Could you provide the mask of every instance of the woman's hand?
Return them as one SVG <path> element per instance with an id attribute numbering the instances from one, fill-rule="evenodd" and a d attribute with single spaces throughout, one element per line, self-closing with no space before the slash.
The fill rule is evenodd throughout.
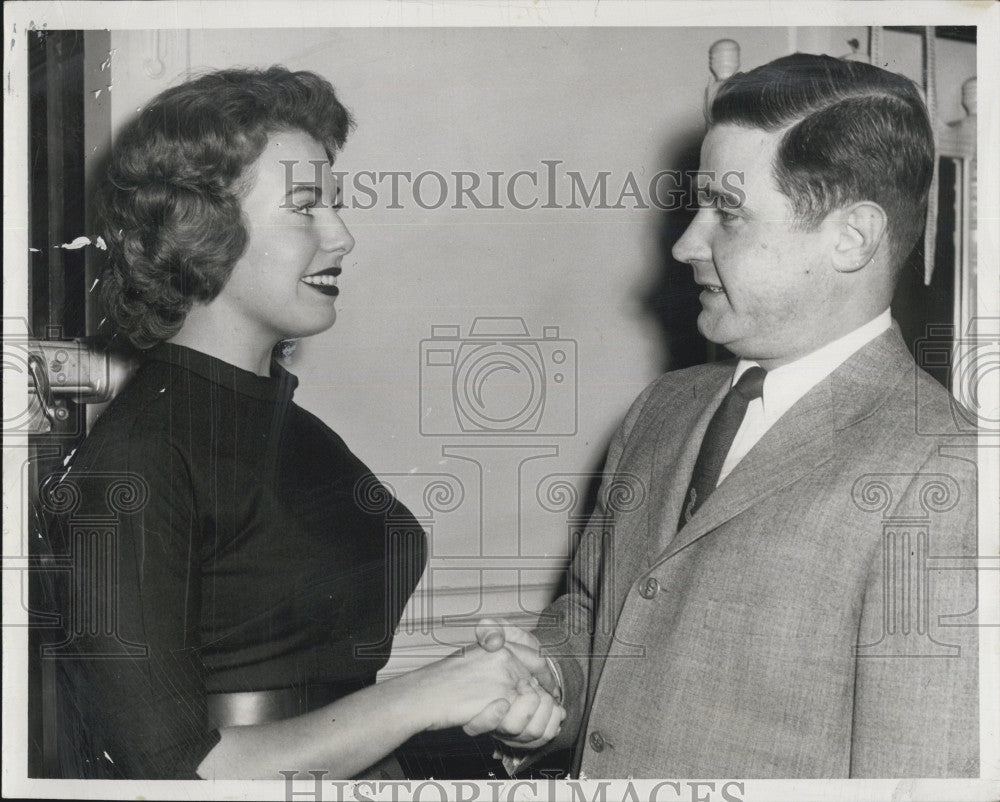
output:
<path id="1" fill-rule="evenodd" d="M 536 716 L 544 719 L 544 730 L 555 715 L 556 706 L 551 696 L 537 684 L 510 647 L 490 653 L 474 644 L 408 675 L 414 684 L 413 703 L 422 709 L 426 729 L 441 729 L 472 724 L 466 731 L 473 735 L 489 731 L 512 717 L 527 727 L 534 724 Z"/>

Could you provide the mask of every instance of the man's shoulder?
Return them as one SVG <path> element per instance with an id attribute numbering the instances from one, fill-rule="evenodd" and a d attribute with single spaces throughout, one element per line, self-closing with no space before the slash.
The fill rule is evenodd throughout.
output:
<path id="1" fill-rule="evenodd" d="M 870 417 L 860 420 L 857 430 L 852 425 L 841 433 L 849 447 L 842 449 L 845 459 L 852 460 L 881 481 L 893 476 L 890 483 L 906 482 L 907 492 L 923 494 L 919 503 L 936 509 L 941 505 L 934 501 L 934 493 L 962 502 L 960 512 L 973 510 L 976 497 L 978 453 L 976 447 L 977 431 L 973 414 L 953 396 L 946 387 L 912 362 L 886 394 L 886 402 L 875 409 Z"/>
<path id="2" fill-rule="evenodd" d="M 928 373 L 915 365 L 914 367 L 912 400 L 917 429 L 947 437 L 975 435 L 977 423 L 976 416 L 961 400 Z"/>
<path id="3" fill-rule="evenodd" d="M 935 378 L 913 363 L 888 395 L 888 402 L 876 413 L 886 424 L 891 417 L 896 423 L 891 428 L 894 440 L 905 439 L 924 450 L 937 452 L 942 446 L 973 443 L 978 433 L 977 415 Z"/>
<path id="4" fill-rule="evenodd" d="M 940 383 L 918 364 L 897 329 L 892 328 L 861 348 L 828 378 L 838 389 L 837 401 L 851 406 L 854 396 L 877 401 L 873 406 L 863 405 L 859 408 L 865 417 L 871 413 L 886 420 L 891 418 L 901 422 L 919 439 L 975 435 L 975 416 Z"/>
<path id="5" fill-rule="evenodd" d="M 618 431 L 620 436 L 630 437 L 636 431 L 644 432 L 657 429 L 681 413 L 688 414 L 695 404 L 703 403 L 710 393 L 722 387 L 732 374 L 733 363 L 710 363 L 665 373 L 653 380 L 633 401 Z"/>
<path id="6" fill-rule="evenodd" d="M 697 390 L 708 387 L 716 389 L 732 377 L 737 360 L 729 360 L 721 362 L 712 362 L 667 372 L 654 379 L 637 399 L 646 402 L 661 402 L 683 394 L 692 394 Z"/>

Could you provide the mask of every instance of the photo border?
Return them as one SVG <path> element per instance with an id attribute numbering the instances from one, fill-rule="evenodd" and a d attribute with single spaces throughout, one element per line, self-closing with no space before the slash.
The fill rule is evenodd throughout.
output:
<path id="1" fill-rule="evenodd" d="M 662 2 L 499 2 L 476 4 L 438 0 L 426 3 L 300 2 L 145 2 L 9 2 L 5 4 L 4 147 L 4 318 L 26 317 L 28 248 L 26 188 L 29 179 L 25 155 L 28 147 L 26 31 L 30 29 L 257 28 L 335 27 L 532 26 L 794 27 L 853 25 L 978 25 L 979 126 L 978 237 L 979 274 L 978 317 L 1000 319 L 1000 146 L 1000 79 L 1000 5 L 986 2 L 758 2 L 754 0 Z M 27 630 L 19 600 L 19 571 L 3 571 L 3 796 L 64 798 L 263 799 L 286 798 L 284 783 L 275 781 L 203 781 L 79 781 L 26 779 L 26 742 L 27 700 L 23 688 L 26 674 Z M 997 799 L 1000 781 L 1000 628 L 980 630 L 981 780 L 745 780 L 745 801 L 884 799 L 935 800 Z M 997 438 L 985 433 L 980 438 L 979 554 L 1000 555 L 1000 520 L 993 488 L 1000 486 Z M 22 536 L 18 529 L 25 501 L 20 479 L 26 444 L 7 436 L 4 443 L 3 500 L 4 552 Z M 500 793 L 481 781 L 482 798 L 574 798 L 566 783 L 535 782 L 539 797 L 522 781 L 509 781 Z M 627 799 L 629 781 L 640 799 L 646 799 L 656 780 L 621 781 L 606 785 L 607 800 Z M 26 376 L 4 382 L 4 408 L 23 408 L 27 394 Z M 980 601 L 1000 599 L 1000 570 L 980 573 Z M 335 783 L 324 798 L 335 799 L 334 786 L 343 786 L 345 799 L 354 799 L 350 783 Z M 295 799 L 309 799 L 310 781 L 297 785 Z M 588 800 L 593 799 L 597 781 L 581 783 Z M 517 797 L 509 790 L 520 783 L 522 795 Z M 438 798 L 428 788 L 424 798 Z"/>

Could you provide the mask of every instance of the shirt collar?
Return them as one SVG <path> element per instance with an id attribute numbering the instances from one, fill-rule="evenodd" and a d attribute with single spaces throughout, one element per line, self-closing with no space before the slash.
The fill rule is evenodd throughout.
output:
<path id="1" fill-rule="evenodd" d="M 145 353 L 145 358 L 179 366 L 216 384 L 240 394 L 264 400 L 276 400 L 285 395 L 291 396 L 297 385 L 297 378 L 286 370 L 275 361 L 271 362 L 271 377 L 261 376 L 199 351 L 170 342 L 161 342 Z"/>
<path id="2" fill-rule="evenodd" d="M 829 375 L 846 360 L 866 344 L 891 327 L 892 323 L 890 310 L 886 309 L 880 315 L 845 335 L 794 361 L 769 371 L 764 381 L 762 401 L 765 419 L 769 423 L 773 423 L 797 401 Z M 752 360 L 740 359 L 732 380 L 733 386 L 745 371 L 759 363 Z"/>

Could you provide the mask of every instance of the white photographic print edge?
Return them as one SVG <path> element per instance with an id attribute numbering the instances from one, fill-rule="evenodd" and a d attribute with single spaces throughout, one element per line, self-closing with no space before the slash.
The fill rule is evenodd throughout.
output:
<path id="1" fill-rule="evenodd" d="M 510 2 L 493 3 L 153 2 L 5 3 L 4 169 L 3 796 L 63 798 L 266 799 L 507 799 L 988 800 L 1000 795 L 1000 562 L 998 394 L 1000 319 L 1000 11 L 995 4 L 966 2 Z M 285 779 L 246 781 L 55 780 L 28 777 L 28 536 L 27 435 L 13 422 L 27 406 L 29 373 L 7 362 L 7 341 L 28 336 L 30 264 L 30 31 L 75 30 L 108 37 L 105 58 L 86 56 L 85 102 L 103 109 L 111 134 L 157 93 L 191 75 L 234 65 L 314 70 L 330 80 L 357 123 L 333 169 L 343 182 L 344 220 L 357 242 L 339 278 L 338 319 L 332 329 L 289 348 L 289 362 L 301 381 L 295 400 L 335 429 L 432 532 L 431 565 L 402 619 L 393 654 L 379 678 L 399 675 L 476 638 L 470 623 L 478 614 L 513 613 L 529 627 L 563 575 L 572 539 L 566 525 L 599 470 L 609 439 L 636 396 L 664 370 L 678 367 L 687 342 L 663 326 L 663 317 L 680 312 L 656 295 L 669 249 L 680 233 L 667 226 L 657 170 L 696 171 L 712 44 L 726 38 L 739 44 L 742 70 L 795 51 L 861 56 L 873 25 L 896 68 L 921 84 L 926 26 L 977 26 L 973 73 L 959 75 L 949 39 L 938 41 L 937 118 L 947 124 L 963 117 L 961 83 L 978 76 L 976 294 L 954 289 L 962 321 L 978 320 L 982 339 L 986 377 L 976 389 L 983 420 L 993 424 L 979 433 L 978 583 L 980 779 L 781 780 L 728 777 L 657 780 L 624 778 L 417 780 L 397 784 L 310 777 L 302 765 L 293 786 Z M 504 408 L 509 415 L 482 415 L 474 389 L 468 398 L 453 395 L 456 366 L 481 341 L 495 344 L 530 375 L 560 375 L 541 403 Z M 65 230 L 65 248 L 101 257 L 96 230 Z"/>

